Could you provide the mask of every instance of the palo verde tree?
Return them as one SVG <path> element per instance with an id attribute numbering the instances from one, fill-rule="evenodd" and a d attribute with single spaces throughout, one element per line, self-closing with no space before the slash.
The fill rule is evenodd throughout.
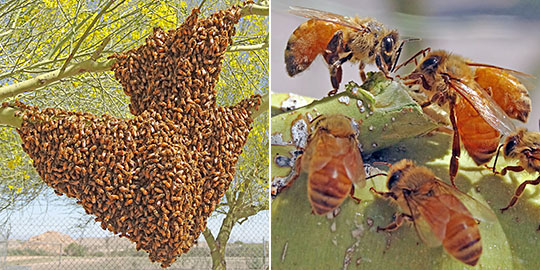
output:
<path id="1" fill-rule="evenodd" d="M 61 5 L 54 3 L 27 3 L 23 1 L 11 1 L 0 6 L 0 18 L 6 22 L 0 32 L 0 40 L 3 52 L 0 61 L 0 100 L 9 102 L 15 99 L 30 105 L 58 108 L 68 111 L 88 112 L 97 115 L 106 113 L 116 117 L 130 118 L 128 111 L 128 98 L 122 93 L 122 89 L 109 71 L 116 60 L 105 57 L 140 45 L 153 27 L 173 28 L 183 21 L 193 5 L 185 2 L 164 2 L 149 3 L 133 1 L 109 1 L 100 2 L 66 2 Z M 266 16 L 268 12 L 267 3 L 256 3 L 241 10 L 242 17 L 237 27 L 237 32 L 225 60 L 217 89 L 219 105 L 233 104 L 255 93 L 263 94 L 268 92 L 267 51 L 268 40 Z M 245 219 L 268 207 L 266 200 L 267 180 L 267 120 L 267 116 L 254 117 L 262 113 L 260 109 L 253 115 L 255 121 L 242 157 L 237 165 L 237 175 L 218 210 L 228 215 L 218 236 L 213 242 L 211 234 L 204 233 L 207 241 L 220 244 L 219 252 L 224 254 L 224 247 L 232 226 L 239 220 Z M 14 108 L 5 108 L 1 111 L 0 122 L 5 125 L 0 131 L 0 136 L 4 145 L 0 154 L 3 165 L 0 174 L 5 179 L 0 186 L 0 206 L 3 212 L 23 207 L 44 189 L 44 185 L 31 167 L 31 161 L 20 149 L 20 141 L 14 127 L 20 126 L 22 120 L 15 116 Z M 200 4 L 202 16 L 216 10 L 236 3 L 206 3 Z M 266 108 L 265 98 L 260 108 Z M 214 260 L 216 266 L 225 264 Z M 239 211 L 241 207 L 249 210 Z"/>

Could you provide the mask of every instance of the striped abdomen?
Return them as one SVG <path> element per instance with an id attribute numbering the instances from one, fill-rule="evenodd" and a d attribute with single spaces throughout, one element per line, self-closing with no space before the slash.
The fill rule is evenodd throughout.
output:
<path id="1" fill-rule="evenodd" d="M 319 170 L 310 172 L 308 176 L 308 197 L 313 209 L 313 213 L 320 215 L 328 213 L 342 204 L 349 194 L 352 188 L 352 181 L 348 178 L 343 164 L 343 160 L 334 158 L 329 161 L 324 167 Z"/>
<path id="2" fill-rule="evenodd" d="M 325 51 L 329 42 L 337 31 L 345 27 L 337 24 L 315 19 L 311 19 L 298 26 L 289 38 L 285 52 L 285 57 L 286 69 L 290 77 L 293 76 L 307 69 L 316 57 Z"/>
<path id="3" fill-rule="evenodd" d="M 493 100 L 512 118 L 519 120 L 523 122 L 527 122 L 529 114 L 531 110 L 531 101 L 526 88 L 516 77 L 501 69 L 485 67 L 477 67 L 475 73 L 475 80 L 482 88 L 491 93 Z"/>
<path id="4" fill-rule="evenodd" d="M 446 226 L 446 233 L 443 241 L 443 245 L 447 252 L 462 262 L 473 266 L 477 264 L 482 252 L 482 247 L 480 234 L 476 220 L 475 220 L 469 215 L 452 211 L 450 218 Z"/>
<path id="5" fill-rule="evenodd" d="M 464 98 L 458 100 L 455 107 L 456 121 L 461 141 L 468 153 L 478 166 L 487 162 L 492 158 L 495 153 L 499 143 L 499 132 L 489 125 Z"/>

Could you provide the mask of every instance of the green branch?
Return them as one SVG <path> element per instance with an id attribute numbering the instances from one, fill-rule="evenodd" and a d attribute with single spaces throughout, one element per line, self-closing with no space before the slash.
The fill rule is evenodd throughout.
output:
<path id="1" fill-rule="evenodd" d="M 116 59 L 110 59 L 103 62 L 98 62 L 91 60 L 87 60 L 80 63 L 69 66 L 63 73 L 59 70 L 46 73 L 25 81 L 5 86 L 0 88 L 0 100 L 28 91 L 34 90 L 45 86 L 64 78 L 88 72 L 98 72 L 110 70 Z"/>
<path id="2" fill-rule="evenodd" d="M 89 35 L 90 31 L 101 17 L 114 2 L 116 0 L 110 0 L 103 8 L 94 18 L 94 19 L 86 29 L 82 36 L 79 38 L 79 42 L 77 43 L 67 59 L 63 65 L 60 70 L 60 74 L 62 74 L 65 70 L 84 40 L 85 40 L 88 35 Z"/>
<path id="3" fill-rule="evenodd" d="M 22 119 L 19 117 L 15 116 L 15 114 L 18 110 L 18 109 L 10 107 L 4 107 L 0 108 L 0 124 L 7 125 L 15 127 L 21 127 L 22 123 Z"/>
<path id="4" fill-rule="evenodd" d="M 268 111 L 269 107 L 269 103 L 270 103 L 269 99 L 269 95 L 268 93 L 262 96 L 261 97 L 261 103 L 257 111 L 255 108 L 251 108 L 250 110 L 252 113 L 252 118 L 254 119 L 256 118 L 264 112 Z"/>
<path id="5" fill-rule="evenodd" d="M 253 15 L 264 16 L 268 16 L 269 14 L 269 6 L 266 6 L 254 4 L 251 4 L 246 6 L 241 9 L 241 17 Z"/>
<path id="6" fill-rule="evenodd" d="M 264 42 L 259 44 L 247 45 L 238 45 L 229 47 L 228 52 L 248 51 L 254 51 L 268 48 L 269 45 L 267 37 Z"/>

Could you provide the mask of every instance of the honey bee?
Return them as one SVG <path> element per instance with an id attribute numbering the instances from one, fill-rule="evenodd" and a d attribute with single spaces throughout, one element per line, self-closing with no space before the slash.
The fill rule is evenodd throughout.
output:
<path id="1" fill-rule="evenodd" d="M 388 77 L 395 67 L 401 52 L 404 41 L 400 41 L 398 32 L 387 28 L 373 18 L 348 17 L 324 11 L 301 7 L 291 7 L 290 13 L 310 19 L 296 28 L 289 38 L 285 52 L 286 70 L 291 77 L 307 69 L 320 53 L 328 65 L 332 87 L 329 95 L 336 94 L 342 79 L 342 64 L 347 61 L 359 64 L 360 74 L 362 81 L 366 79 L 364 68 L 366 64 L 374 64 Z"/>
<path id="2" fill-rule="evenodd" d="M 449 254 L 464 263 L 472 266 L 476 265 L 482 253 L 481 237 L 477 220 L 492 221 L 497 219 L 491 209 L 466 194 L 443 182 L 432 173 L 428 168 L 415 165 L 412 161 L 404 159 L 391 166 L 387 178 L 387 187 L 390 192 L 380 192 L 370 187 L 371 191 L 385 198 L 389 198 L 395 201 L 403 213 L 397 214 L 394 222 L 383 228 L 377 226 L 377 231 L 393 231 L 398 229 L 406 220 L 413 223 L 419 237 L 429 246 L 434 247 L 442 245 Z"/>
<path id="3" fill-rule="evenodd" d="M 507 166 L 500 171 L 502 172 L 496 172 L 496 164 L 498 156 L 494 160 L 493 170 L 495 173 L 505 175 L 509 171 L 519 172 L 524 170 L 530 173 L 534 173 L 535 172 L 540 173 L 540 132 L 534 132 L 521 128 L 507 136 L 503 144 L 499 148 L 503 148 L 504 157 L 508 159 L 518 159 L 518 166 Z M 528 184 L 535 185 L 540 184 L 540 176 L 534 180 L 529 180 L 525 181 L 519 185 L 507 206 L 501 209 L 501 213 L 505 211 L 516 204 L 519 198 Z"/>
<path id="4" fill-rule="evenodd" d="M 420 89 L 427 95 L 427 101 L 422 104 L 423 108 L 435 103 L 442 107 L 448 105 L 453 133 L 452 156 L 450 164 L 450 179 L 455 188 L 454 180 L 458 170 L 458 159 L 460 155 L 460 140 L 471 157 L 477 165 L 485 164 L 494 156 L 498 146 L 501 133 L 507 136 L 516 129 L 510 118 L 514 118 L 526 123 L 531 107 L 531 102 L 526 88 L 513 74 L 524 76 L 529 75 L 495 66 L 475 63 L 465 58 L 441 50 L 430 52 L 429 48 L 420 52 L 398 67 L 405 65 L 416 58 L 419 54 L 429 52 L 421 60 L 413 72 L 402 78 L 407 85 L 420 85 Z"/>
<path id="5" fill-rule="evenodd" d="M 295 165 L 295 174 L 284 188 L 291 185 L 301 172 L 306 172 L 308 175 L 308 198 L 311 204 L 313 213 L 320 215 L 328 213 L 332 211 L 341 205 L 348 195 L 357 201 L 361 201 L 353 196 L 354 192 L 354 183 L 360 188 L 364 186 L 366 177 L 362 159 L 357 140 L 357 131 L 353 124 L 353 119 L 340 114 L 333 115 L 321 115 L 315 118 L 311 122 L 312 130 L 308 137 L 306 147 L 303 153 L 297 159 Z"/>

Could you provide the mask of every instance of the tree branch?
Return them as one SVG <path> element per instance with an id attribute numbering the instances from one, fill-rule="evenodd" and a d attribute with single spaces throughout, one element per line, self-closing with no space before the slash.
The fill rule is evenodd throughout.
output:
<path id="1" fill-rule="evenodd" d="M 269 46 L 267 38 L 263 43 L 251 45 L 242 45 L 232 46 L 227 50 L 228 52 L 247 51 L 252 51 L 264 49 L 268 47 Z"/>
<path id="2" fill-rule="evenodd" d="M 217 245 L 216 243 L 213 235 L 208 227 L 205 227 L 207 228 L 203 231 L 203 235 L 211 252 L 214 250 L 217 250 Z"/>
<path id="3" fill-rule="evenodd" d="M 70 66 L 62 73 L 58 70 L 46 73 L 25 81 L 5 86 L 0 88 L 0 100 L 17 95 L 24 92 L 33 90 L 47 85 L 62 79 L 68 77 L 88 72 L 98 72 L 110 70 L 116 59 L 110 59 L 104 62 L 98 62 L 91 60 L 87 60 Z"/>
<path id="4" fill-rule="evenodd" d="M 8 125 L 10 126 L 17 127 L 21 127 L 22 123 L 22 119 L 19 117 L 15 116 L 15 112 L 19 111 L 18 110 L 17 108 L 7 107 L 0 107 L 0 124 Z"/>
<path id="5" fill-rule="evenodd" d="M 247 5 L 241 9 L 241 17 L 253 15 L 264 16 L 268 16 L 269 14 L 269 6 L 265 6 L 254 4 L 251 4 Z"/>
<path id="6" fill-rule="evenodd" d="M 79 38 L 79 42 L 77 43 L 67 59 L 63 65 L 60 70 L 60 74 L 62 74 L 65 70 L 73 57 L 78 50 L 82 43 L 86 38 L 89 35 L 90 31 L 94 26 L 98 20 L 107 10 L 112 4 L 116 0 L 110 0 L 96 16 L 94 19 L 86 29 L 82 36 Z"/>
<path id="7" fill-rule="evenodd" d="M 250 110 L 252 113 L 252 118 L 254 119 L 265 112 L 268 111 L 269 107 L 269 103 L 270 103 L 269 99 L 269 95 L 268 93 L 262 96 L 261 97 L 261 103 L 259 106 L 258 110 L 255 110 L 255 108 L 253 108 Z"/>

